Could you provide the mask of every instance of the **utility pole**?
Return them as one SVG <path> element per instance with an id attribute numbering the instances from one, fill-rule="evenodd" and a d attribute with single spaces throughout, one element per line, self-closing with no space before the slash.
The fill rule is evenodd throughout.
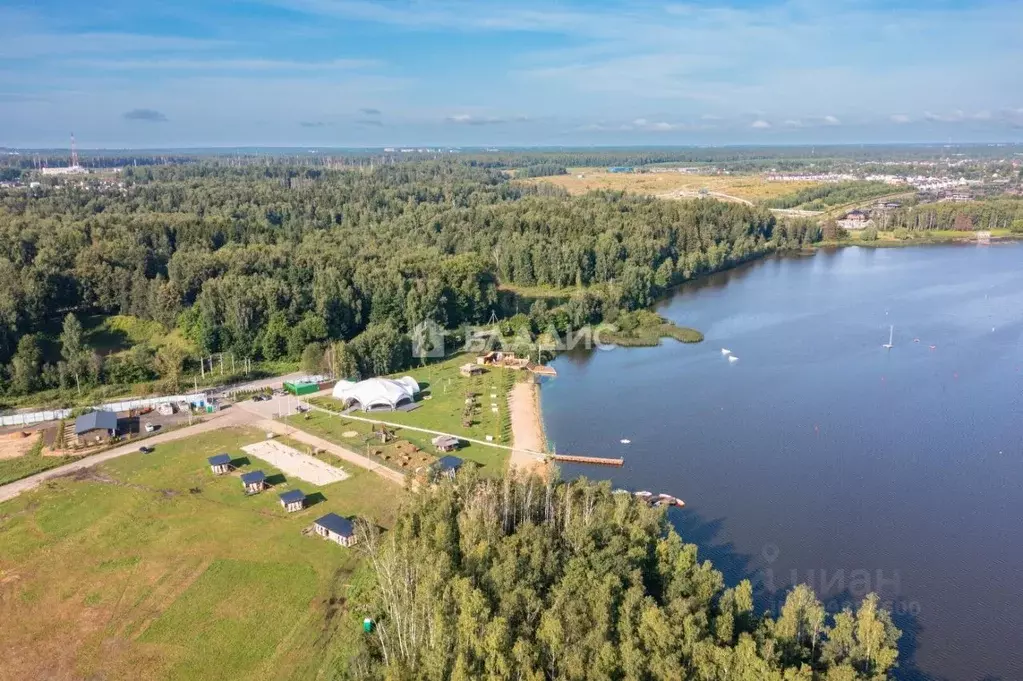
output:
<path id="1" fill-rule="evenodd" d="M 220 361 L 220 375 L 223 376 L 224 372 L 224 359 L 223 352 L 221 352 L 219 357 Z"/>
<path id="2" fill-rule="evenodd" d="M 232 369 L 232 374 L 236 373 L 235 372 L 235 355 L 232 351 L 232 363 L 231 361 Z"/>
<path id="3" fill-rule="evenodd" d="M 205 360 L 201 355 L 200 358 L 200 363 L 201 375 L 205 381 Z"/>

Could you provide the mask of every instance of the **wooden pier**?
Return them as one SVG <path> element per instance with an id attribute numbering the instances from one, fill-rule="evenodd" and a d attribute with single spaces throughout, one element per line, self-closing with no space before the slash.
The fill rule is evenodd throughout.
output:
<path id="1" fill-rule="evenodd" d="M 556 454 L 551 456 L 555 461 L 575 463 L 615 466 L 624 466 L 624 458 L 607 458 L 578 455 L 562 455 Z"/>

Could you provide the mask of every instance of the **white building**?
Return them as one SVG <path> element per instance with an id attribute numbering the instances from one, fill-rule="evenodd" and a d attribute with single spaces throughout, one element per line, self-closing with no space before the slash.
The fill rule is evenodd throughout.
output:
<path id="1" fill-rule="evenodd" d="M 354 406 L 365 411 L 378 410 L 392 410 L 415 401 L 415 396 L 421 391 L 418 384 L 410 375 L 399 379 L 379 378 L 372 378 L 357 382 L 347 381 L 338 381 L 332 392 L 333 397 L 341 401 L 346 408 Z"/>

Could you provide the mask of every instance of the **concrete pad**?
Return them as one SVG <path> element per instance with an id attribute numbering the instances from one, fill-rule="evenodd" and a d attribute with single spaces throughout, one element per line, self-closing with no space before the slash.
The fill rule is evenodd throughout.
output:
<path id="1" fill-rule="evenodd" d="M 285 473 L 289 478 L 293 477 L 320 486 L 342 481 L 349 477 L 347 473 L 341 469 L 273 440 L 269 440 L 242 446 L 243 451 L 270 464 Z"/>

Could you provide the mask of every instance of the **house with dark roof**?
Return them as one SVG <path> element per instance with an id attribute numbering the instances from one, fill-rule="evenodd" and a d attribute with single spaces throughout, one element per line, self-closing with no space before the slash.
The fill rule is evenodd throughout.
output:
<path id="1" fill-rule="evenodd" d="M 261 470 L 249 472 L 241 475 L 241 480 L 245 494 L 254 494 L 258 493 L 266 488 L 266 479 L 265 475 Z"/>
<path id="2" fill-rule="evenodd" d="M 285 510 L 289 512 L 299 511 L 303 509 L 306 496 L 301 490 L 289 490 L 279 494 L 280 501 Z"/>
<path id="3" fill-rule="evenodd" d="M 81 415 L 76 419 L 74 430 L 77 442 L 81 446 L 99 444 L 108 441 L 117 434 L 117 417 L 115 413 L 109 411 L 97 410 Z"/>
<path id="4" fill-rule="evenodd" d="M 355 533 L 354 523 L 350 520 L 334 513 L 330 513 L 314 521 L 313 528 L 316 534 L 327 539 L 347 547 L 354 545 L 357 541 Z"/>
<path id="5" fill-rule="evenodd" d="M 222 453 L 208 458 L 208 462 L 213 473 L 217 475 L 222 475 L 230 472 L 232 467 L 230 454 Z"/>
<path id="6" fill-rule="evenodd" d="M 449 455 L 439 458 L 433 465 L 434 469 L 438 475 L 446 476 L 453 479 L 459 469 L 463 466 L 464 462 L 461 458 Z"/>

